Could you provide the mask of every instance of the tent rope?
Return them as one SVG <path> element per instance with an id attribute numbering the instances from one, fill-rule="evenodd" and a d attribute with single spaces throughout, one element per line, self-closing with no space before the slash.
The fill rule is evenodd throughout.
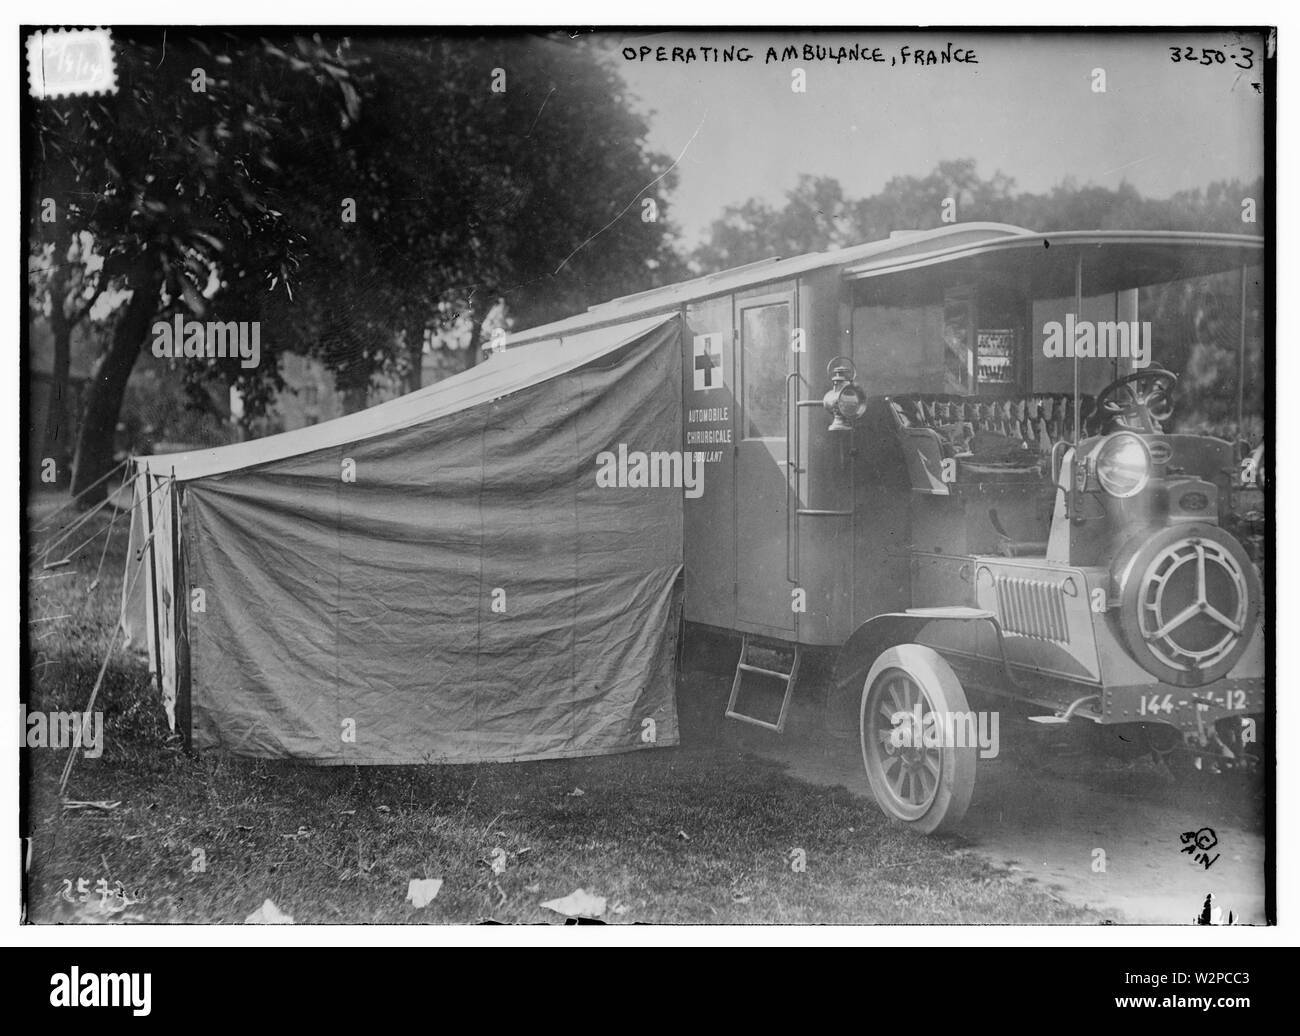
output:
<path id="1" fill-rule="evenodd" d="M 46 562 L 56 546 L 65 541 L 74 533 L 81 528 L 105 507 L 112 503 L 111 496 L 107 496 L 104 500 L 82 514 L 44 545 L 36 547 L 33 553 L 41 559 L 42 563 Z"/>
<path id="2" fill-rule="evenodd" d="M 60 564 L 69 561 L 81 550 L 100 535 L 112 528 L 117 518 L 122 514 L 131 512 L 138 504 L 134 502 L 125 508 L 115 507 L 113 518 L 107 526 L 95 533 L 60 560 Z M 111 497 L 87 513 L 46 548 L 39 560 L 43 564 L 47 563 L 49 555 L 55 546 L 67 538 L 69 534 L 84 524 L 101 508 L 111 502 Z M 147 501 L 152 494 L 165 484 L 165 479 L 148 492 L 141 502 Z M 122 487 L 118 490 L 125 487 L 125 478 Z"/>
<path id="3" fill-rule="evenodd" d="M 113 520 L 84 540 L 74 548 L 59 561 L 63 562 L 70 561 L 82 550 L 107 532 L 111 532 L 116 515 Z M 111 537 L 106 537 L 105 542 L 106 549 L 108 542 Z"/>
<path id="4" fill-rule="evenodd" d="M 120 468 L 131 463 L 135 458 L 129 455 L 94 482 L 86 487 L 57 508 L 31 531 L 40 532 L 48 529 L 54 518 L 73 505 L 83 496 L 109 478 Z"/>
<path id="5" fill-rule="evenodd" d="M 92 712 L 107 671 L 108 666 L 115 651 L 119 640 L 118 634 L 125 629 L 126 605 L 144 563 L 144 552 L 150 546 L 157 529 L 155 533 L 150 535 L 142 546 L 119 611 L 119 615 L 110 635 L 110 639 L 98 674 L 85 708 L 83 712 L 87 714 Z M 62 802 L 81 745 L 74 739 L 60 777 L 58 789 L 58 799 Z"/>
<path id="6" fill-rule="evenodd" d="M 87 598 L 98 587 L 107 553 L 112 537 L 112 532 L 118 518 L 124 511 L 120 508 L 115 508 L 114 513 L 110 521 L 95 576 L 90 585 L 87 592 Z M 130 477 L 130 472 L 129 468 L 124 472 L 122 482 L 118 489 L 118 495 L 125 489 Z M 132 506 L 126 509 L 127 514 L 134 509 L 134 501 Z"/>

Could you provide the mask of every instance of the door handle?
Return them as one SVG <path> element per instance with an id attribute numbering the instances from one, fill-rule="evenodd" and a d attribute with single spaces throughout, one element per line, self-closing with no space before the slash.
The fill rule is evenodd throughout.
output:
<path id="1" fill-rule="evenodd" d="M 786 472 L 786 524 L 787 536 L 786 577 L 788 582 L 797 582 L 798 562 L 798 543 L 797 513 L 791 505 L 791 494 L 797 497 L 799 489 L 798 407 L 791 404 L 791 384 L 802 377 L 797 369 L 788 374 L 785 380 L 786 452 L 785 466 Z M 791 455 L 793 443 L 793 460 Z"/>

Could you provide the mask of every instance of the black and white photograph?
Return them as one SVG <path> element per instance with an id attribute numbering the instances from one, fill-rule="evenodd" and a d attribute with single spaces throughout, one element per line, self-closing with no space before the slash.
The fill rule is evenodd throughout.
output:
<path id="1" fill-rule="evenodd" d="M 1021 926 L 1277 926 L 1276 761 L 1275 605 L 1274 416 L 1277 29 L 1270 27 L 656 27 L 653 11 L 626 27 L 290 23 L 20 25 L 16 93 L 22 303 L 16 378 L 20 561 L 15 613 L 21 926 L 70 926 L 250 926 L 857 926 Z"/>

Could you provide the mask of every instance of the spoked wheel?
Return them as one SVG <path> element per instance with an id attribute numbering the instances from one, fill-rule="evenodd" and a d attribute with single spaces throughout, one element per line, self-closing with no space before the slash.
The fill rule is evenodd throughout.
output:
<path id="1" fill-rule="evenodd" d="M 865 683 L 860 706 L 860 737 L 865 769 L 875 799 L 884 812 L 926 834 L 952 830 L 966 814 L 974 788 L 977 745 L 974 738 L 956 739 L 932 735 L 953 728 L 950 717 L 970 712 L 961 684 L 946 661 L 931 648 L 907 643 L 885 650 L 872 666 Z M 967 742 L 964 748 L 953 743 L 959 739 Z"/>

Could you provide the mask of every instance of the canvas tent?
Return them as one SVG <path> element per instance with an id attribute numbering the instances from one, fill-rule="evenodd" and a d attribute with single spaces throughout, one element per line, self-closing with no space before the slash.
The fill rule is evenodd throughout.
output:
<path id="1" fill-rule="evenodd" d="M 129 641 L 147 650 L 171 720 L 194 744 L 256 757 L 295 757 L 323 764 L 505 761 L 598 754 L 677 743 L 673 671 L 681 596 L 682 490 L 598 487 L 596 455 L 624 443 L 637 450 L 681 449 L 681 355 L 677 317 L 657 316 L 508 349 L 458 376 L 373 408 L 322 425 L 216 449 L 136 460 L 132 538 L 125 600 Z"/>

